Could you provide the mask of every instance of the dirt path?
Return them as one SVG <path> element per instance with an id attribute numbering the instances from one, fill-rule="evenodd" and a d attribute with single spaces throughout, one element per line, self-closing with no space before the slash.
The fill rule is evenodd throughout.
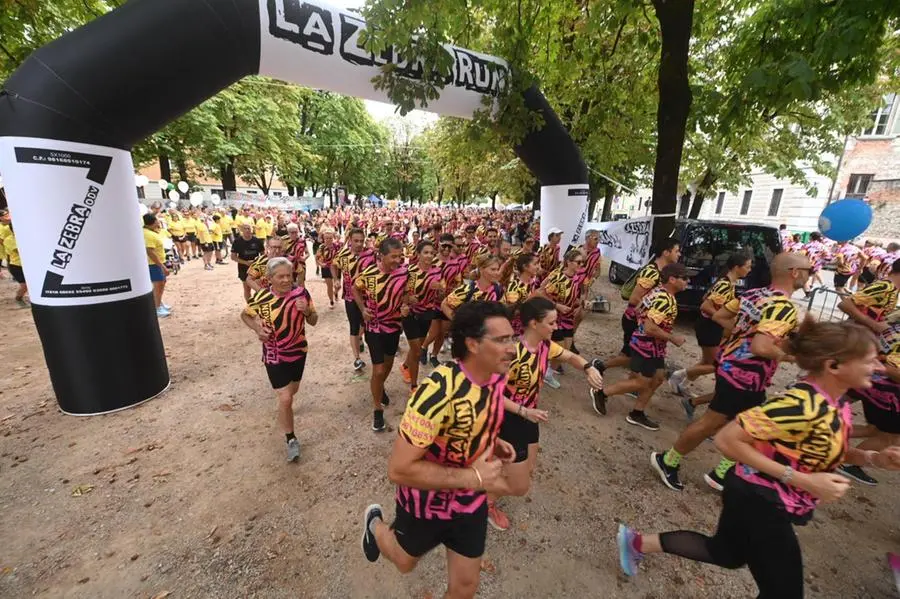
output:
<path id="1" fill-rule="evenodd" d="M 0 364 L 0 597 L 164 597 L 291 597 L 351 598 L 441 597 L 446 573 L 442 552 L 432 552 L 414 573 L 402 578 L 388 563 L 367 564 L 359 549 L 360 513 L 367 504 L 377 500 L 393 512 L 393 488 L 386 477 L 386 459 L 395 436 L 371 433 L 367 378 L 352 375 L 342 306 L 329 311 L 322 281 L 312 276 L 310 286 L 321 316 L 320 325 L 309 329 L 311 351 L 298 409 L 302 461 L 292 465 L 283 463 L 283 439 L 275 425 L 273 396 L 260 363 L 258 341 L 237 319 L 242 299 L 233 264 L 206 272 L 194 261 L 172 279 L 166 296 L 175 313 L 162 324 L 173 385 L 165 395 L 140 407 L 109 416 L 78 419 L 58 413 L 29 311 L 13 308 L 11 282 L 0 280 L 0 321 L 4 322 Z M 655 434 L 625 424 L 628 399 L 615 398 L 603 420 L 590 409 L 582 376 L 570 371 L 562 377 L 562 390 L 545 389 L 541 404 L 551 412 L 551 422 L 542 428 L 543 448 L 530 498 L 505 502 L 514 527 L 504 534 L 490 531 L 480 597 L 640 597 L 645 598 L 750 597 L 755 589 L 746 570 L 730 572 L 669 557 L 656 557 L 634 582 L 619 575 L 613 538 L 617 521 L 624 520 L 650 530 L 685 528 L 712 531 L 718 512 L 718 498 L 702 484 L 702 473 L 718 461 L 710 442 L 686 460 L 682 476 L 688 486 L 682 495 L 664 489 L 648 466 L 648 452 L 668 447 L 684 426 L 683 412 L 666 389 L 649 410 L 664 426 Z M 900 548 L 896 476 L 877 474 L 883 483 L 874 489 L 856 486 L 840 504 L 821 509 L 812 525 L 797 530 L 804 548 L 808 597 L 895 597 L 884 552 Z M 602 284 L 614 312 L 588 316 L 578 342 L 583 354 L 609 355 L 619 347 L 621 302 L 606 283 Z M 691 331 L 686 349 L 673 349 L 672 360 L 686 364 L 696 358 Z M 402 398 L 405 387 L 396 371 L 387 384 L 391 397 Z M 791 381 L 796 372 L 784 367 L 776 378 L 776 389 Z M 387 411 L 388 424 L 396 425 L 402 406 L 392 405 Z"/>

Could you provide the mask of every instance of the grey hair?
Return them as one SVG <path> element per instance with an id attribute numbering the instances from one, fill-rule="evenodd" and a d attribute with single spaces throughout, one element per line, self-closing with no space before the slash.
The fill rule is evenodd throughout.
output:
<path id="1" fill-rule="evenodd" d="M 282 266 L 287 266 L 292 268 L 292 263 L 288 258 L 284 257 L 276 257 L 271 259 L 267 263 L 267 276 L 271 277 L 276 269 Z"/>
<path id="2" fill-rule="evenodd" d="M 599 236 L 600 231 L 596 229 L 588 229 L 585 235 L 588 236 L 592 234 L 598 234 Z"/>
<path id="3" fill-rule="evenodd" d="M 289 231 L 295 230 L 299 231 L 299 226 L 295 223 L 289 223 L 285 228 Z"/>

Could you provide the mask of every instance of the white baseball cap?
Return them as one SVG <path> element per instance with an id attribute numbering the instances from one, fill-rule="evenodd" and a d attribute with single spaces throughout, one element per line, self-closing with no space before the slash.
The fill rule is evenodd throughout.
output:
<path id="1" fill-rule="evenodd" d="M 562 234 L 563 232 L 562 230 L 556 227 L 551 227 L 548 231 L 548 237 L 549 235 L 558 234 Z"/>

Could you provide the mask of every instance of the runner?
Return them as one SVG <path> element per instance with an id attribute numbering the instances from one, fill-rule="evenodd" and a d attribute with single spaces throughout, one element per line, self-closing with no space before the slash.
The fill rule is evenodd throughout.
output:
<path id="1" fill-rule="evenodd" d="M 548 232 L 548 244 L 541 248 L 539 254 L 539 259 L 541 270 L 540 277 L 543 279 L 553 271 L 560 265 L 560 249 L 559 245 L 562 237 L 563 232 L 560 228 L 552 227 Z"/>
<path id="2" fill-rule="evenodd" d="M 334 291 L 333 278 L 333 274 L 331 268 L 335 257 L 342 247 L 335 239 L 334 229 L 327 227 L 322 230 L 321 242 L 316 252 L 316 260 L 317 264 L 321 270 L 321 275 L 325 282 L 330 305 L 332 309 L 334 308 L 336 295 Z"/>
<path id="3" fill-rule="evenodd" d="M 860 264 L 863 257 L 862 251 L 850 241 L 846 241 L 839 244 L 834 256 L 835 273 L 834 278 L 834 282 L 835 290 L 841 294 L 845 294 L 845 288 L 849 282 L 859 274 Z"/>
<path id="4" fill-rule="evenodd" d="M 557 328 L 553 333 L 553 340 L 561 345 L 564 349 L 569 350 L 574 342 L 575 323 L 580 317 L 583 310 L 582 305 L 582 298 L 585 287 L 587 274 L 584 268 L 584 256 L 578 248 L 567 251 L 560 266 L 548 274 L 544 279 L 541 286 L 541 293 L 554 302 L 558 315 Z M 554 375 L 563 373 L 563 366 L 554 364 L 554 368 L 546 372 L 546 384 L 557 390 L 561 385 Z"/>
<path id="5" fill-rule="evenodd" d="M 535 254 L 527 253 L 520 253 L 515 260 L 515 276 L 511 278 L 507 286 L 503 301 L 512 314 L 511 321 L 515 334 L 520 337 L 524 332 L 524 326 L 520 318 L 519 308 L 523 303 L 529 300 L 537 294 L 539 289 L 539 283 L 537 279 L 539 268 L 538 258 Z"/>
<path id="6" fill-rule="evenodd" d="M 384 408 L 391 402 L 385 390 L 385 384 L 392 368 L 402 330 L 402 321 L 409 313 L 405 292 L 409 278 L 407 267 L 402 265 L 402 244 L 396 239 L 388 237 L 379 246 L 378 262 L 361 272 L 354 281 L 353 296 L 362 314 L 365 325 L 365 336 L 372 362 L 372 372 L 370 383 L 373 405 L 373 432 L 385 431 Z"/>
<path id="7" fill-rule="evenodd" d="M 205 270 L 209 271 L 213 270 L 212 259 L 215 248 L 213 241 L 213 237 L 207 224 L 206 215 L 202 213 L 195 212 L 196 234 L 202 255 Z"/>
<path id="8" fill-rule="evenodd" d="M 452 234 L 441 234 L 438 252 L 435 264 L 440 270 L 445 289 L 456 289 L 462 280 L 462 272 L 465 267 L 465 245 L 457 245 L 456 240 Z M 438 355 L 448 334 L 450 321 L 440 308 L 436 316 L 432 321 L 431 327 L 426 338 L 423 343 L 419 363 L 423 366 L 430 363 L 433 368 L 439 366 Z M 430 359 L 427 351 L 429 347 L 433 348 Z"/>
<path id="9" fill-rule="evenodd" d="M 247 281 L 247 274 L 250 266 L 265 250 L 265 246 L 263 242 L 253 236 L 253 226 L 245 220 L 239 226 L 240 235 L 234 242 L 231 249 L 231 258 L 237 265 L 237 276 L 242 282 L 245 302 L 249 300 L 253 290 L 249 285 Z"/>
<path id="10" fill-rule="evenodd" d="M 197 226 L 197 222 L 190 211 L 186 211 L 184 218 L 184 223 L 183 225 L 186 237 L 185 251 L 183 254 L 188 260 L 200 258 L 198 238 L 196 232 Z"/>
<path id="11" fill-rule="evenodd" d="M 279 237 L 270 237 L 266 242 L 266 253 L 254 260 L 247 269 L 246 284 L 255 292 L 269 286 L 270 282 L 268 278 L 268 264 L 273 258 L 284 257 L 284 241 Z"/>
<path id="12" fill-rule="evenodd" d="M 804 582 L 801 552 L 793 526 L 808 523 L 818 502 L 834 502 L 844 495 L 850 483 L 833 472 L 841 462 L 860 465 L 869 464 L 893 470 L 900 469 L 900 448 L 866 452 L 847 446 L 852 422 L 849 403 L 842 397 L 848 389 L 869 387 L 872 374 L 879 368 L 872 333 L 852 323 L 817 323 L 807 319 L 790 345 L 800 367 L 810 373 L 806 379 L 793 384 L 782 394 L 741 413 L 716 436 L 716 445 L 724 454 L 733 456 L 739 463 L 728 479 L 716 533 L 713 537 L 685 530 L 656 534 L 642 534 L 621 523 L 617 537 L 620 564 L 627 576 L 634 576 L 645 554 L 664 552 L 731 569 L 748 565 L 759 590 L 759 598 L 802 599 Z"/>
<path id="13" fill-rule="evenodd" d="M 810 233 L 810 241 L 804 245 L 801 251 L 806 254 L 811 266 L 810 277 L 804 289 L 808 298 L 811 289 L 817 285 L 825 287 L 819 273 L 824 264 L 830 261 L 830 258 L 827 246 L 822 241 L 822 235 L 817 232 Z"/>
<path id="14" fill-rule="evenodd" d="M 891 270 L 885 278 L 875 281 L 851 296 L 845 298 L 838 304 L 839 309 L 856 322 L 865 326 L 877 334 L 883 333 L 888 327 L 885 319 L 888 314 L 896 309 L 898 298 L 900 294 L 900 260 L 892 264 Z"/>
<path id="15" fill-rule="evenodd" d="M 439 367 L 422 383 L 406 408 L 388 465 L 388 475 L 397 485 L 395 522 L 390 526 L 384 522 L 383 508 L 375 503 L 365 510 L 362 543 L 363 554 L 372 563 L 382 555 L 402 573 L 410 573 L 424 555 L 442 543 L 446 547 L 448 579 L 447 599 L 470 599 L 477 593 L 487 525 L 487 491 L 497 490 L 504 484 L 501 475 L 502 464 L 514 458 L 514 448 L 498 437 L 503 414 L 503 395 L 507 372 L 514 355 L 514 336 L 504 307 L 498 303 L 474 301 L 460 307 L 451 325 L 453 362 Z"/>
<path id="16" fill-rule="evenodd" d="M 729 302 L 716 313 L 716 320 L 722 322 L 737 316 L 730 336 L 721 345 L 718 356 L 714 397 L 703 416 L 689 425 L 666 453 L 651 452 L 650 462 L 666 486 L 674 490 L 684 490 L 679 477 L 679 468 L 683 458 L 739 414 L 766 401 L 765 390 L 770 384 L 779 363 L 795 361 L 782 346 L 797 327 L 798 319 L 797 310 L 790 298 L 809 278 L 810 261 L 803 254 L 784 253 L 776 255 L 771 264 L 771 286 L 750 290 Z M 724 457 L 715 469 L 704 476 L 705 481 L 712 489 L 722 491 L 726 474 L 734 462 Z"/>
<path id="17" fill-rule="evenodd" d="M 189 260 L 189 243 L 186 235 L 185 226 L 185 222 L 179 212 L 172 210 L 168 212 L 167 224 L 169 232 L 178 251 L 179 256 L 179 260 L 183 265 L 187 257 Z"/>
<path id="18" fill-rule="evenodd" d="M 626 417 L 626 422 L 653 431 L 659 430 L 659 425 L 645 415 L 645 409 L 649 404 L 654 393 L 665 379 L 665 358 L 669 341 L 679 347 L 686 341 L 683 337 L 672 332 L 678 311 L 675 295 L 686 288 L 691 275 L 683 264 L 674 263 L 664 266 L 659 276 L 659 286 L 642 300 L 636 314 L 638 325 L 630 341 L 631 356 L 630 370 L 636 375 L 600 390 L 591 390 L 592 407 L 598 414 L 605 415 L 607 397 L 631 392 L 638 394 L 633 408 Z M 596 360 L 592 363 L 602 372 L 602 362 Z"/>
<path id="19" fill-rule="evenodd" d="M 360 333 L 363 322 L 363 315 L 353 297 L 353 283 L 358 274 L 376 263 L 376 253 L 369 249 L 364 249 L 365 239 L 365 234 L 362 229 L 354 227 L 348 230 L 348 245 L 337 254 L 332 265 L 333 275 L 342 281 L 342 295 L 350 329 L 350 345 L 354 360 L 353 367 L 357 372 L 366 367 L 360 356 L 364 348 L 360 338 Z"/>
<path id="20" fill-rule="evenodd" d="M 160 233 L 160 224 L 158 218 L 153 213 L 148 213 L 143 216 L 143 232 L 144 244 L 148 262 L 150 279 L 152 283 L 154 304 L 159 318 L 164 318 L 170 316 L 170 308 L 161 302 L 168 274 L 168 270 L 165 265 L 164 239 Z M 17 292 L 17 303 L 20 298 Z M 9 245 L 6 249 L 9 253 Z"/>
<path id="21" fill-rule="evenodd" d="M 733 323 L 733 318 L 722 324 L 713 319 L 721 308 L 733 300 L 736 296 L 735 283 L 749 274 L 753 264 L 751 256 L 740 252 L 729 255 L 725 265 L 726 272 L 706 291 L 701 303 L 700 312 L 695 321 L 695 335 L 702 354 L 701 361 L 689 368 L 675 371 L 669 378 L 669 384 L 673 391 L 682 397 L 681 402 L 689 421 L 693 420 L 695 408 L 712 400 L 712 394 L 706 394 L 700 397 L 696 397 L 686 389 L 686 384 L 701 376 L 715 373 L 715 358 L 726 327 L 730 330 Z"/>
<path id="22" fill-rule="evenodd" d="M 252 330 L 263 344 L 263 361 L 278 404 L 278 422 L 285 436 L 287 447 L 287 461 L 292 462 L 299 458 L 300 446 L 295 434 L 295 421 L 293 411 L 293 402 L 303 376 L 308 350 L 308 345 L 305 332 L 305 324 L 316 325 L 318 318 L 311 296 L 304 286 L 294 286 L 294 267 L 286 257 L 276 257 L 268 261 L 266 277 L 270 282 L 270 286 L 258 290 L 241 313 L 241 318 L 245 325 Z"/>
<path id="23" fill-rule="evenodd" d="M 461 305 L 474 301 L 486 301 L 493 302 L 500 301 L 503 296 L 503 287 L 499 284 L 500 266 L 499 258 L 489 255 L 482 255 L 477 258 L 475 265 L 478 276 L 477 280 L 471 280 L 456 287 L 443 301 L 441 305 L 441 310 L 447 319 L 452 321 L 454 313 L 458 310 Z"/>
<path id="24" fill-rule="evenodd" d="M 564 362 L 585 373 L 591 388 L 601 390 L 603 383 L 601 375 L 592 364 L 575 354 L 568 351 L 551 339 L 557 325 L 557 311 L 552 301 L 542 297 L 535 297 L 520 304 L 518 317 L 523 324 L 524 331 L 516 345 L 516 356 L 509 368 L 509 375 L 504 394 L 505 413 L 499 436 L 511 444 L 515 451 L 515 459 L 504 467 L 503 476 L 506 487 L 503 494 L 489 494 L 488 521 L 496 530 L 508 530 L 509 518 L 496 504 L 496 499 L 502 496 L 525 496 L 529 490 L 539 448 L 539 424 L 547 422 L 549 417 L 548 411 L 536 409 L 545 374 L 549 370 L 551 359 Z"/>
<path id="25" fill-rule="evenodd" d="M 631 337 L 637 327 L 636 310 L 643 298 L 659 284 L 661 269 L 670 264 L 677 263 L 680 258 L 680 246 L 676 238 L 668 238 L 663 241 L 656 258 L 640 269 L 632 278 L 634 282 L 627 305 L 621 320 L 621 325 L 623 333 L 623 344 L 619 355 L 598 364 L 599 369 L 603 372 L 607 369 L 629 365 L 631 357 Z M 626 290 L 629 284 L 627 281 L 622 290 Z"/>
<path id="26" fill-rule="evenodd" d="M 441 269 L 433 264 L 436 253 L 433 244 L 429 241 L 420 241 L 414 252 L 417 262 L 408 267 L 409 277 L 406 291 L 411 312 L 403 320 L 403 328 L 409 347 L 405 360 L 399 367 L 405 382 L 409 385 L 414 393 L 418 383 L 419 359 L 422 350 L 422 342 L 427 336 L 432 321 L 439 312 L 439 305 L 446 288 L 441 276 Z"/>
<path id="27" fill-rule="evenodd" d="M 224 265 L 223 255 L 225 235 L 224 236 L 223 229 L 222 218 L 219 214 L 215 214 L 212 218 L 213 223 L 210 229 L 210 233 L 212 237 L 212 241 L 215 254 L 215 263 L 218 265 Z"/>

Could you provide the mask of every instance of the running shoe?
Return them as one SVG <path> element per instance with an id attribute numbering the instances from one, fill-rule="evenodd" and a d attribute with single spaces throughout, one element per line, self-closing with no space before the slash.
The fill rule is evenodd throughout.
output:
<path id="1" fill-rule="evenodd" d="M 295 437 L 287 442 L 287 462 L 293 462 L 298 460 L 300 456 L 300 447 L 299 442 Z"/>
<path id="2" fill-rule="evenodd" d="M 554 389 L 559 389 L 561 386 L 561 384 L 557 378 L 556 378 L 552 369 L 548 369 L 544 377 L 544 383 L 550 387 Z"/>
<path id="3" fill-rule="evenodd" d="M 430 359 L 429 360 L 430 365 L 434 368 L 439 367 L 440 363 L 436 355 L 431 355 Z"/>
<path id="4" fill-rule="evenodd" d="M 673 392 L 682 397 L 687 397 L 687 392 L 685 385 L 687 378 L 687 374 L 685 369 L 681 369 L 675 371 L 668 379 L 669 386 Z"/>
<path id="5" fill-rule="evenodd" d="M 606 404 L 607 398 L 603 390 L 596 390 L 592 388 L 590 391 L 592 406 L 595 412 L 600 415 L 607 415 L 607 408 Z"/>
<path id="6" fill-rule="evenodd" d="M 695 407 L 692 403 L 693 398 L 689 397 L 682 397 L 680 402 L 685 412 L 687 420 L 690 422 L 693 420 L 695 413 Z"/>
<path id="7" fill-rule="evenodd" d="M 172 308 L 168 305 L 164 303 L 161 302 L 160 306 L 163 308 L 167 311 L 171 312 L 172 310 Z"/>
<path id="8" fill-rule="evenodd" d="M 374 562 L 378 560 L 380 553 L 374 534 L 370 530 L 371 523 L 376 519 L 383 520 L 383 508 L 377 504 L 372 504 L 365 509 L 363 522 L 364 526 L 361 545 L 364 555 L 369 562 Z"/>
<path id="9" fill-rule="evenodd" d="M 204 268 L 206 271 L 210 271 L 214 270 L 214 267 L 210 264 L 208 264 L 204 266 Z"/>
<path id="10" fill-rule="evenodd" d="M 420 365 L 425 366 L 428 364 L 428 352 L 424 350 L 423 350 L 420 355 L 419 360 Z"/>
<path id="11" fill-rule="evenodd" d="M 488 523 L 495 529 L 501 531 L 506 531 L 510 525 L 509 519 L 503 511 L 498 508 L 495 501 L 488 501 Z"/>
<path id="12" fill-rule="evenodd" d="M 664 460 L 664 452 L 652 452 L 650 455 L 650 464 L 656 470 L 664 484 L 670 489 L 678 491 L 682 491 L 684 487 L 679 478 L 679 468 L 668 466 Z"/>
<path id="13" fill-rule="evenodd" d="M 354 370 L 358 371 L 362 370 L 365 366 L 365 362 L 358 358 L 353 363 Z"/>
<path id="14" fill-rule="evenodd" d="M 703 475 L 703 478 L 707 485 L 714 490 L 721 493 L 724 489 L 725 482 L 725 478 L 719 475 L 715 469 Z"/>
<path id="15" fill-rule="evenodd" d="M 839 467 L 837 472 L 851 479 L 866 485 L 873 486 L 877 485 L 878 481 L 866 473 L 861 467 L 854 465 L 843 464 Z"/>
<path id="16" fill-rule="evenodd" d="M 591 361 L 592 368 L 593 367 L 596 369 L 602 374 L 606 371 L 606 366 L 604 362 L 600 358 L 596 358 Z"/>
<path id="17" fill-rule="evenodd" d="M 382 405 L 386 407 L 390 405 L 390 399 L 386 391 L 383 391 L 383 396 L 381 402 Z"/>
<path id="18" fill-rule="evenodd" d="M 19 298 L 15 300 L 16 302 L 17 307 L 22 308 L 29 308 L 30 306 L 29 302 L 23 298 Z M 168 315 L 167 313 L 166 316 Z"/>
<path id="19" fill-rule="evenodd" d="M 626 416 L 626 420 L 629 424 L 636 425 L 651 431 L 658 431 L 660 427 L 658 423 L 648 418 L 644 412 L 634 410 Z"/>
<path id="20" fill-rule="evenodd" d="M 564 367 L 561 365 L 559 365 L 555 370 L 556 374 L 561 375 L 565 374 L 564 373 Z"/>
<path id="21" fill-rule="evenodd" d="M 383 410 L 375 410 L 373 418 L 372 430 L 376 432 L 382 432 L 386 429 Z"/>
<path id="22" fill-rule="evenodd" d="M 637 399 L 638 397 L 638 393 L 634 392 L 628 392 L 624 395 L 633 399 Z"/>
<path id="23" fill-rule="evenodd" d="M 157 307 L 157 316 L 160 318 L 164 318 L 169 317 L 171 313 L 167 310 L 166 311 L 163 307 L 159 307 L 158 309 Z"/>
<path id="24" fill-rule="evenodd" d="M 451 348 L 449 339 L 445 339 L 445 340 L 440 351 L 442 353 L 446 353 L 450 352 Z"/>
<path id="25" fill-rule="evenodd" d="M 617 542 L 620 565 L 623 571 L 627 576 L 632 577 L 637 575 L 639 565 L 644 558 L 643 554 L 635 549 L 634 542 L 637 535 L 636 531 L 624 524 L 620 523 L 618 527 Z"/>
<path id="26" fill-rule="evenodd" d="M 406 384 L 412 384 L 412 378 L 411 373 L 409 369 L 405 363 L 400 363 L 400 369 L 401 375 L 403 379 Z"/>

